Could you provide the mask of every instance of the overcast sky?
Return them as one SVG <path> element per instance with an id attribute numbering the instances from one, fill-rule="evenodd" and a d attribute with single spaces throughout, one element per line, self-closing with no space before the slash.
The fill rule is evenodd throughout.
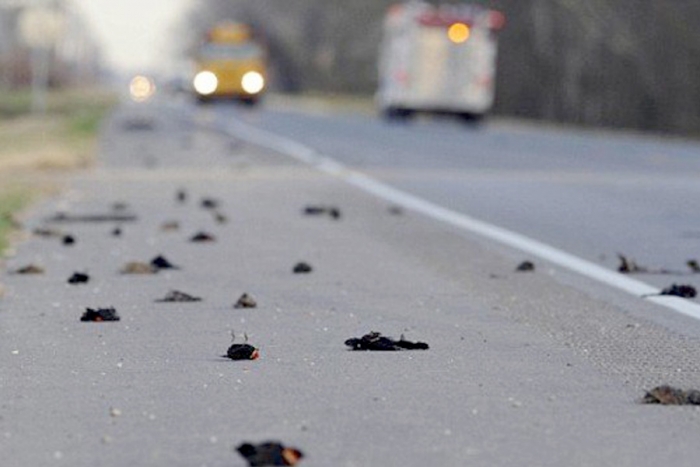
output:
<path id="1" fill-rule="evenodd" d="M 109 64 L 118 68 L 136 71 L 144 69 L 161 68 L 168 65 L 169 56 L 173 49 L 173 26 L 181 19 L 186 8 L 191 4 L 193 0 L 70 0 L 84 15 L 85 19 L 101 44 Z"/>

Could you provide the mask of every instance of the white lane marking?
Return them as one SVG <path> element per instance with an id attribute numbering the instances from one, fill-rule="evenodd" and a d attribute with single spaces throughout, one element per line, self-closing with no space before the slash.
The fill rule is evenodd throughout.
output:
<path id="1" fill-rule="evenodd" d="M 646 283 L 623 275 L 518 233 L 479 220 L 467 215 L 445 208 L 439 205 L 385 184 L 359 172 L 351 170 L 342 164 L 297 141 L 260 129 L 236 120 L 224 129 L 231 136 L 280 152 L 312 166 L 325 173 L 337 177 L 354 186 L 385 200 L 459 228 L 479 235 L 547 261 L 638 297 L 648 294 L 658 293 L 659 289 Z M 700 320 L 700 304 L 673 296 L 651 296 L 644 299 L 693 318 Z"/>

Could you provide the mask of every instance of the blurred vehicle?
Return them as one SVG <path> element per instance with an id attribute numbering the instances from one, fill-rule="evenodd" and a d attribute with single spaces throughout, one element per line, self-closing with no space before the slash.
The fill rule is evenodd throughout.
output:
<path id="1" fill-rule="evenodd" d="M 250 27 L 243 24 L 227 22 L 216 26 L 209 31 L 206 39 L 198 49 L 194 57 L 195 69 L 195 75 L 193 81 L 193 89 L 199 101 L 203 102 L 218 98 L 234 98 L 249 104 L 254 104 L 258 102 L 265 91 L 267 86 L 266 52 L 263 46 L 254 36 Z"/>
<path id="2" fill-rule="evenodd" d="M 375 99 L 381 112 L 389 118 L 408 118 L 416 112 L 451 113 L 457 114 L 469 120 L 479 120 L 490 110 L 494 102 L 497 49 L 497 33 L 505 24 L 504 14 L 476 5 L 448 5 L 434 6 L 422 1 L 412 1 L 391 6 L 385 18 L 379 65 L 379 88 Z"/>

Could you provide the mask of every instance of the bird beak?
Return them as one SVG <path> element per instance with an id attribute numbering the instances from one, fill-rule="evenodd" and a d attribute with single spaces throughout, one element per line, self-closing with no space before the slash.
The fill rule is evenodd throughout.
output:
<path id="1" fill-rule="evenodd" d="M 285 462 L 285 465 L 292 466 L 296 465 L 303 456 L 299 450 L 291 448 L 284 448 L 282 452 L 282 456 Z"/>

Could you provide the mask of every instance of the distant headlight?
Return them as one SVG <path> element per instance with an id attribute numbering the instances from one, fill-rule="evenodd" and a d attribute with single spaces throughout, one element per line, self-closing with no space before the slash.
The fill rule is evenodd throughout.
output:
<path id="1" fill-rule="evenodd" d="M 260 92 L 264 88 L 265 84 L 265 80 L 263 76 L 259 72 L 253 71 L 248 71 L 242 78 L 241 83 L 243 90 L 249 94 L 256 94 Z"/>
<path id="2" fill-rule="evenodd" d="M 136 75 L 130 82 L 129 88 L 131 97 L 135 102 L 145 102 L 155 94 L 156 86 L 151 78 L 141 75 Z"/>
<path id="3" fill-rule="evenodd" d="M 214 73 L 209 71 L 204 71 L 197 73 L 193 81 L 195 91 L 201 95 L 207 95 L 211 94 L 215 92 L 218 86 L 218 79 Z"/>

